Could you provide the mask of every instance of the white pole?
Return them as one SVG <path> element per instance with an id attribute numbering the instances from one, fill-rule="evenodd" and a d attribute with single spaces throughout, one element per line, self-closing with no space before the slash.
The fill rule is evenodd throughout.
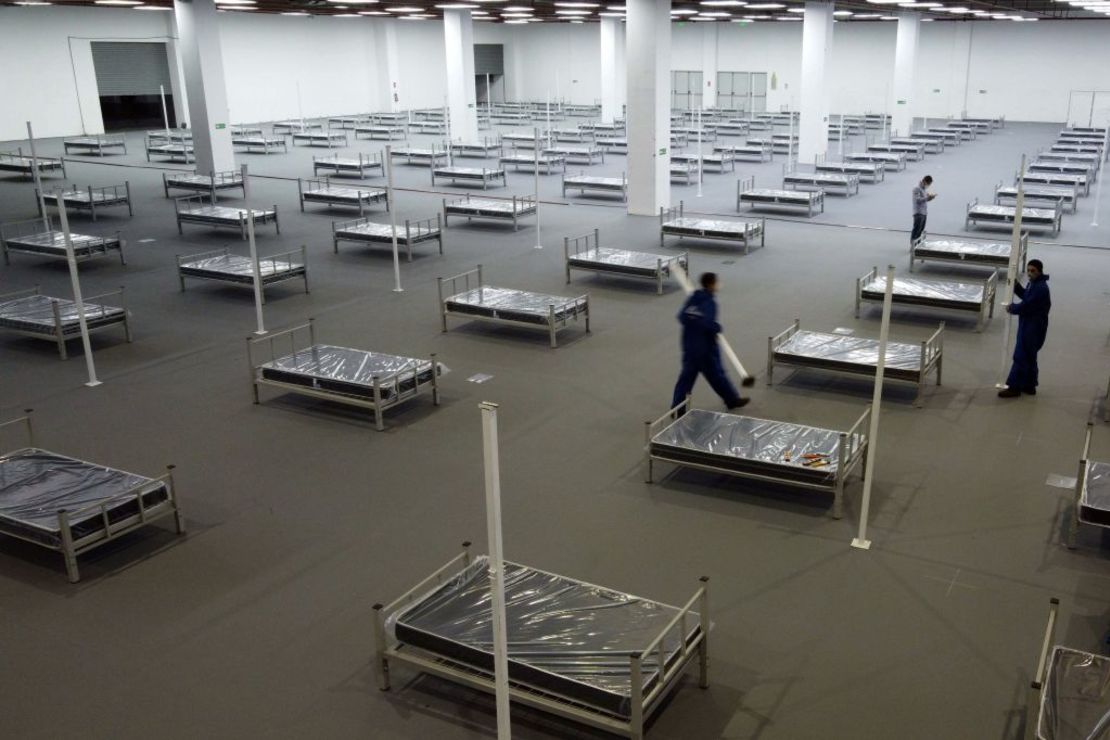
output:
<path id="1" fill-rule="evenodd" d="M 164 121 L 164 125 L 167 141 L 168 143 L 172 143 L 170 140 L 170 127 L 168 119 L 168 113 L 165 96 L 164 85 L 160 85 L 160 95 Z"/>
<path id="2" fill-rule="evenodd" d="M 700 104 L 697 110 L 697 122 L 698 166 L 699 170 L 698 177 L 698 185 L 697 198 L 703 197 L 703 182 L 702 139 L 702 119 L 701 115 L 702 111 Z"/>
<path id="3" fill-rule="evenodd" d="M 300 82 L 299 79 L 296 83 L 297 102 L 302 132 L 305 130 L 305 122 L 302 103 Z"/>
<path id="4" fill-rule="evenodd" d="M 497 415 L 498 406 L 490 402 L 483 402 L 478 405 L 482 414 L 487 530 L 489 553 L 489 580 L 490 584 L 493 637 L 495 689 L 498 740 L 511 740 L 509 687 L 508 680 L 508 650 L 507 646 L 504 566 L 503 558 Z"/>
<path id="5" fill-rule="evenodd" d="M 260 335 L 266 334 L 263 318 L 263 293 L 261 272 L 255 236 L 255 222 L 253 210 L 248 205 L 247 232 L 254 277 L 254 294 L 256 311 L 257 327 L 255 334 Z"/>
<path id="6" fill-rule="evenodd" d="M 534 127 L 534 144 L 533 148 L 534 156 L 534 185 L 536 209 L 536 240 L 535 249 L 543 249 L 541 234 L 539 182 L 540 181 L 539 170 L 539 158 L 540 154 L 539 145 L 540 140 L 538 127 Z"/>
<path id="7" fill-rule="evenodd" d="M 738 374 L 744 387 L 752 386 L 755 380 L 748 372 L 723 334 L 717 334 L 718 343 L 726 358 Z M 676 263 L 671 266 L 672 273 L 683 289 L 688 295 L 694 292 L 694 286 L 685 270 Z"/>
<path id="8" fill-rule="evenodd" d="M 794 138 L 794 118 L 792 112 L 789 116 L 788 143 L 788 158 L 787 165 L 788 169 L 792 169 L 793 156 L 794 152 L 793 142 Z M 773 148 L 773 140 L 772 142 L 772 150 Z"/>
<path id="9" fill-rule="evenodd" d="M 55 191 L 58 207 L 58 214 L 63 233 L 66 255 L 74 300 L 77 310 L 88 376 L 88 380 L 85 385 L 89 387 L 95 387 L 102 383 L 97 379 L 87 322 L 85 308 L 81 291 L 77 267 L 67 215 L 63 199 L 64 188 L 59 188 Z"/>
<path id="10" fill-rule="evenodd" d="M 395 281 L 393 292 L 403 292 L 400 275 L 399 257 L 396 220 L 396 211 L 397 207 L 394 196 L 391 145 L 386 143 L 385 152 L 385 166 L 387 178 L 387 202 L 389 207 L 392 241 L 393 264 Z M 434 160 L 432 166 L 434 167 Z"/>
<path id="11" fill-rule="evenodd" d="M 453 165 L 451 141 L 452 141 L 449 108 L 446 96 L 445 97 L 445 103 L 443 109 L 443 115 L 447 140 L 447 151 L 448 167 Z M 432 165 L 434 169 L 434 161 Z"/>
<path id="12" fill-rule="evenodd" d="M 32 126 L 31 122 L 27 120 L 26 125 L 27 129 L 32 162 L 32 173 L 36 191 L 38 195 L 40 212 L 42 216 L 44 225 L 44 230 L 49 231 L 51 230 L 50 222 L 45 203 L 45 196 L 42 185 Z M 64 209 L 64 204 L 59 195 L 58 207 Z"/>
<path id="13" fill-rule="evenodd" d="M 847 130 L 844 121 L 844 116 L 841 115 L 839 126 L 838 147 L 838 158 L 843 162 L 844 144 L 844 139 L 847 134 Z"/>
<path id="14" fill-rule="evenodd" d="M 1092 221 L 1090 225 L 1093 228 L 1098 226 L 1098 213 L 1101 201 L 1102 182 L 1106 172 L 1099 172 L 1097 169 L 1095 173 L 1098 177 L 1096 189 L 1096 198 L 1093 211 Z M 1104 145 L 1103 150 L 1104 156 L 1107 151 L 1107 147 L 1110 146 L 1110 120 L 1106 124 L 1107 131 L 1104 137 Z"/>
<path id="15" fill-rule="evenodd" d="M 547 95 L 546 106 L 547 141 L 547 147 L 552 147 L 551 107 L 551 97 L 549 91 Z M 538 137 L 535 142 L 538 147 Z"/>
<path id="16" fill-rule="evenodd" d="M 851 543 L 852 547 L 866 550 L 871 548 L 871 541 L 867 539 L 867 528 L 875 462 L 877 455 L 877 444 L 879 429 L 879 422 L 892 301 L 892 294 L 895 270 L 894 265 L 889 265 L 887 271 L 880 333 L 878 362 L 876 370 L 870 416 L 870 424 L 867 442 L 868 448 L 866 458 L 864 488 L 861 507 L 858 533 Z M 838 464 L 846 464 L 842 459 Z"/>
<path id="17" fill-rule="evenodd" d="M 1021 167 L 1017 187 L 1014 225 L 1011 237 L 1011 254 L 1008 262 L 1006 276 L 1005 299 L 1003 305 L 1004 310 L 1013 302 L 1014 284 L 1018 277 L 1018 261 L 1021 239 L 1021 227 L 1024 202 L 1024 177 L 1026 165 L 1026 157 L 1023 153 L 1021 160 Z M 1005 388 L 1006 371 L 1010 349 L 1010 339 L 1013 317 L 1007 310 L 1005 314 L 1005 326 L 1001 348 L 998 381 L 995 388 L 1001 389 Z"/>
<path id="18" fill-rule="evenodd" d="M 487 97 L 486 104 L 487 102 L 487 112 L 491 106 L 492 102 L 492 97 L 490 79 L 490 74 L 487 73 L 485 76 L 486 77 Z"/>

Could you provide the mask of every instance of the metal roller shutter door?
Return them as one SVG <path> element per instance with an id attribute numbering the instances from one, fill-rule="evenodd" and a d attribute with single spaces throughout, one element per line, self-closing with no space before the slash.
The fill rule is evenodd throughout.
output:
<path id="1" fill-rule="evenodd" d="M 167 92 L 171 91 L 166 45 L 161 43 L 117 42 L 93 42 L 91 46 L 99 96 L 127 96 L 158 95 L 160 85 L 165 87 Z"/>

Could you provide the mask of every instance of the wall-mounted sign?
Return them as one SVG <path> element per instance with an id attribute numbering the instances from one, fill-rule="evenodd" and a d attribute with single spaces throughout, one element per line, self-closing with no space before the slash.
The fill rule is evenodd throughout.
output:
<path id="1" fill-rule="evenodd" d="M 226 124 L 224 123 L 216 123 L 214 127 L 217 130 L 222 130 L 226 128 Z"/>
<path id="2" fill-rule="evenodd" d="M 939 93 L 942 91 L 938 88 L 934 88 L 936 89 L 933 89 L 933 93 Z"/>
<path id="3" fill-rule="evenodd" d="M 896 101 L 897 106 L 898 105 L 906 105 L 907 100 L 903 99 L 900 99 Z"/>
<path id="4" fill-rule="evenodd" d="M 667 153 L 667 147 L 662 147 L 664 148 L 660 148 L 658 152 L 659 156 L 665 156 Z"/>

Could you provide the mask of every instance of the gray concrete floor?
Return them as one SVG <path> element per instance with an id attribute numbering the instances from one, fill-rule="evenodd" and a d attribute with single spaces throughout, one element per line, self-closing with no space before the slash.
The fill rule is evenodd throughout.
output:
<path id="1" fill-rule="evenodd" d="M 505 547 L 513 560 L 672 603 L 682 602 L 708 574 L 714 623 L 710 690 L 686 679 L 650 730 L 655 738 L 1017 738 L 1050 596 L 1062 598 L 1061 643 L 1104 652 L 1110 609 L 1107 543 L 1100 532 L 1084 532 L 1081 548 L 1071 553 L 1059 541 L 1070 494 L 1045 484 L 1048 475 L 1074 476 L 1087 416 L 1107 381 L 1110 251 L 1065 246 L 1110 247 L 1110 208 L 1092 229 L 1093 193 L 1056 239 L 1039 240 L 1031 249 L 1051 273 L 1055 304 L 1038 397 L 1004 402 L 995 397 L 1005 321 L 1001 311 L 980 335 L 965 318 L 933 311 L 895 310 L 892 337 L 918 341 L 947 320 L 945 378 L 916 410 L 909 386 L 887 384 L 878 449 L 869 552 L 851 549 L 862 485 L 850 485 L 844 520 L 831 520 L 826 497 L 695 472 L 675 472 L 651 486 L 642 482 L 642 422 L 663 413 L 677 369 L 677 286 L 659 298 L 647 282 L 563 275 L 561 238 L 599 227 L 604 243 L 657 250 L 658 220 L 626 216 L 618 202 L 558 197 L 558 176 L 542 177 L 543 250 L 535 250 L 534 220 L 516 233 L 498 222 L 451 226 L 442 258 L 426 247 L 401 268 L 406 292 L 393 294 L 389 250 L 330 247 L 330 221 L 350 214 L 316 208 L 301 216 L 290 177 L 309 176 L 312 149 L 242 157 L 255 175 L 251 204 L 279 204 L 283 234 L 259 231 L 262 254 L 308 245 L 313 291 L 307 296 L 292 283 L 270 290 L 265 319 L 273 329 L 316 316 L 321 341 L 417 356 L 435 351 L 450 367 L 441 408 L 422 398 L 389 415 L 385 434 L 353 410 L 266 392 L 261 406 L 251 404 L 243 339 L 255 328 L 250 290 L 196 282 L 180 294 L 172 256 L 226 245 L 246 251 L 236 234 L 191 227 L 179 238 L 157 168 L 146 168 L 137 140 L 130 155 L 70 160 L 70 182 L 133 185 L 136 216 L 73 217 L 73 227 L 98 234 L 122 228 L 130 243 L 127 267 L 104 260 L 80 268 L 87 294 L 127 285 L 136 333 L 133 345 L 108 332 L 92 339 L 103 386 L 86 389 L 79 343 L 62 363 L 50 342 L 0 336 L 0 411 L 5 419 L 33 406 L 43 447 L 146 474 L 173 462 L 191 532 L 184 539 L 156 526 L 82 558 L 83 582 L 67 585 L 59 557 L 9 540 L 0 540 L 0 647 L 5 728 L 14 737 L 183 737 L 474 738 L 495 736 L 492 702 L 484 696 L 399 670 L 392 693 L 376 690 L 371 665 L 370 605 L 398 594 L 450 557 L 464 538 L 484 543 L 479 401 L 501 403 Z M 927 171 L 936 177 L 930 232 L 961 232 L 965 202 L 1012 176 L 1021 153 L 1049 146 L 1056 127 L 1013 125 L 915 166 L 847 200 L 830 195 L 824 217 L 770 220 L 766 248 L 744 255 L 721 243 L 689 243 L 693 270 L 723 273 L 722 316 L 727 335 L 750 366 L 762 369 L 767 338 L 800 317 L 803 327 L 878 336 L 878 309 L 852 317 L 853 280 L 872 266 L 905 262 L 908 218 L 910 186 Z M 434 280 L 480 264 L 493 284 L 591 295 L 593 332 L 570 329 L 552 351 L 542 333 L 458 322 L 439 332 Z M 839 428 L 855 419 L 871 399 L 867 381 L 805 371 L 755 391 L 751 414 Z M 732 215 L 738 175 L 773 186 L 781 161 L 705 176 L 704 193 L 676 184 L 672 195 L 693 210 Z M 41 284 L 47 293 L 69 295 L 65 266 L 18 255 L 0 273 L 0 293 Z M 34 216 L 34 196 L 29 182 L 0 177 L 0 221 Z M 578 726 L 516 710 L 516 737 L 593 737 Z M 443 196 L 408 190 L 398 195 L 401 217 L 433 216 Z M 400 187 L 429 190 L 426 168 L 396 167 Z M 532 176 L 512 173 L 496 195 L 531 192 Z M 1094 457 L 1110 458 L 1110 428 L 1095 428 Z M 983 276 L 982 270 L 933 267 L 926 274 Z M 590 172 L 620 173 L 624 157 L 614 155 Z M 717 409 L 719 401 L 700 383 L 694 402 Z M 475 372 L 494 375 L 481 386 L 466 381 Z M 379 151 L 381 142 L 358 142 L 359 151 Z"/>

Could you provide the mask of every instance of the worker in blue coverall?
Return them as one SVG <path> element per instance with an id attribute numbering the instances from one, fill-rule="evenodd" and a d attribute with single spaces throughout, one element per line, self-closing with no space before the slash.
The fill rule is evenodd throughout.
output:
<path id="1" fill-rule="evenodd" d="M 1035 395 L 1038 382 L 1037 354 L 1045 342 L 1049 323 L 1048 318 L 1051 307 L 1051 298 L 1048 284 L 1049 276 L 1043 272 L 1043 263 L 1035 259 L 1029 261 L 1027 267 L 1028 283 L 1024 286 L 1015 281 L 1014 294 L 1021 299 L 1020 303 L 1012 303 L 1006 308 L 1007 312 L 1018 316 L 1018 327 L 1012 367 L 1006 382 L 1007 387 L 998 393 L 998 397 L 1009 398 L 1017 397 L 1022 394 Z"/>
<path id="2" fill-rule="evenodd" d="M 722 330 L 717 320 L 718 310 L 715 298 L 719 283 L 716 273 L 703 273 L 700 278 L 701 288 L 690 294 L 678 315 L 678 320 L 682 326 L 682 369 L 674 389 L 671 408 L 675 408 L 684 401 L 691 392 L 700 372 L 730 410 L 749 404 L 750 399 L 742 398 L 728 378 L 722 365 L 717 336 Z M 744 383 L 750 385 L 749 378 Z"/>

